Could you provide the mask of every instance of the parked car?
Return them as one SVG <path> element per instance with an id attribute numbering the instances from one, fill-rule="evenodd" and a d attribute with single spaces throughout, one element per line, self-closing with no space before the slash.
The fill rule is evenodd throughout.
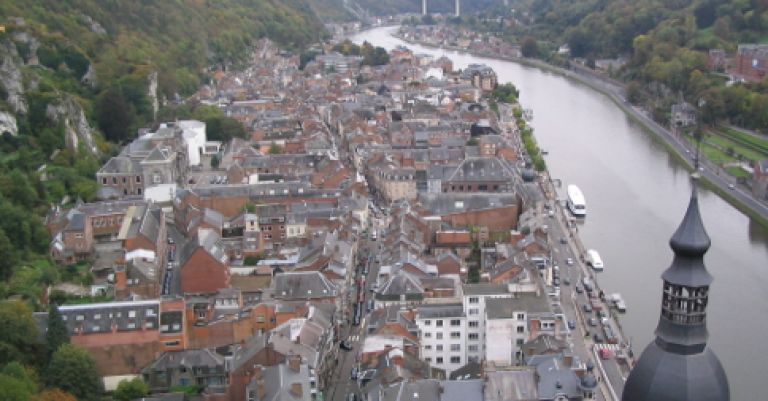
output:
<path id="1" fill-rule="evenodd" d="M 566 276 L 563 280 L 563 284 L 567 286 L 569 286 L 571 282 L 569 278 L 567 277 Z"/>
<path id="2" fill-rule="evenodd" d="M 604 343 L 603 338 L 600 334 L 596 333 L 593 335 L 593 339 L 595 343 Z"/>
<path id="3" fill-rule="evenodd" d="M 590 304 L 583 304 L 582 307 L 584 312 L 589 313 L 593 312 L 592 311 L 592 308 Z"/>
<path id="4" fill-rule="evenodd" d="M 575 291 L 580 294 L 583 293 L 583 290 L 581 286 L 577 285 L 575 287 Z"/>
<path id="5" fill-rule="evenodd" d="M 354 366 L 353 365 L 351 372 L 351 380 L 357 380 L 358 375 L 357 368 Z"/>
<path id="6" fill-rule="evenodd" d="M 594 318 L 589 318 L 588 321 L 589 326 L 596 327 L 598 323 L 597 319 L 593 317 Z"/>
<path id="7" fill-rule="evenodd" d="M 340 342 L 340 348 L 345 351 L 351 351 L 353 348 L 349 341 L 345 340 Z"/>
<path id="8" fill-rule="evenodd" d="M 573 258 L 567 258 L 566 260 L 566 264 L 570 266 L 574 264 L 574 262 Z"/>
<path id="9" fill-rule="evenodd" d="M 569 329 L 574 330 L 576 329 L 576 322 L 571 320 L 567 322 L 567 324 Z"/>

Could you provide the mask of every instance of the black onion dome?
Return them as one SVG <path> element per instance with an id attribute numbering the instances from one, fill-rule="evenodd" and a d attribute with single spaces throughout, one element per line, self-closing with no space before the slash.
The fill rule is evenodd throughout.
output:
<path id="1" fill-rule="evenodd" d="M 721 364 L 714 352 L 708 347 L 702 353 L 687 355 L 674 353 L 666 351 L 653 342 L 646 348 L 626 381 L 621 400 L 626 401 L 726 401 L 730 399 L 728 380 Z"/>
<path id="2" fill-rule="evenodd" d="M 685 215 L 679 227 L 670 240 L 670 246 L 676 255 L 685 256 L 703 256 L 707 251 L 711 245 L 711 241 L 702 222 L 698 204 L 698 198 L 695 188 Z"/>

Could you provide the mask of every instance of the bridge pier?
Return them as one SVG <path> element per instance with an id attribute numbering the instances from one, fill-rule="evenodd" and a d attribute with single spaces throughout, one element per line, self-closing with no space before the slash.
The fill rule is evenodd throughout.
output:
<path id="1" fill-rule="evenodd" d="M 422 0 L 422 15 L 427 15 L 427 0 Z"/>

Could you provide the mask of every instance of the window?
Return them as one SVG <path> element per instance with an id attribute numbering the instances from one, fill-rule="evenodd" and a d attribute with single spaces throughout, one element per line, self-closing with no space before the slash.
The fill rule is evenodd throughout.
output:
<path id="1" fill-rule="evenodd" d="M 425 357 L 425 361 L 428 363 L 431 363 L 432 362 L 432 358 L 431 357 L 427 357 L 426 359 Z"/>
<path id="2" fill-rule="evenodd" d="M 517 316 L 517 320 L 520 321 L 526 320 L 525 319 L 525 314 L 523 313 L 518 313 Z"/>
<path id="3" fill-rule="evenodd" d="M 450 358 L 450 362 L 454 364 L 462 363 L 461 362 L 461 358 L 458 356 L 453 356 Z"/>
<path id="4" fill-rule="evenodd" d="M 117 179 L 116 177 L 112 177 L 112 182 L 113 184 L 117 184 Z"/>
<path id="5" fill-rule="evenodd" d="M 432 337 L 432 333 L 429 332 L 425 332 L 423 336 L 425 337 L 423 338 L 430 338 Z"/>
<path id="6" fill-rule="evenodd" d="M 471 304 L 475 304 L 479 303 L 479 298 L 477 297 L 470 297 L 469 299 L 469 303 Z"/>
<path id="7" fill-rule="evenodd" d="M 107 183 L 107 179 L 108 178 L 104 177 L 102 179 L 102 184 L 106 185 Z"/>
<path id="8" fill-rule="evenodd" d="M 442 364 L 443 362 L 443 357 L 437 357 L 436 359 L 436 363 L 438 364 Z"/>
<path id="9" fill-rule="evenodd" d="M 123 184 L 127 183 L 127 179 L 126 177 L 122 177 L 122 182 Z"/>
<path id="10" fill-rule="evenodd" d="M 142 194 L 142 189 L 140 188 L 137 189 L 137 194 L 140 195 Z"/>
<path id="11" fill-rule="evenodd" d="M 430 345 L 425 345 L 425 350 L 431 350 L 432 348 L 432 346 Z"/>
<path id="12" fill-rule="evenodd" d="M 477 333 L 469 333 L 468 335 L 468 339 L 471 340 L 478 340 L 479 338 L 479 334 Z"/>
<path id="13" fill-rule="evenodd" d="M 424 323 L 425 326 L 430 326 L 431 324 L 431 320 L 425 320 Z"/>
<path id="14" fill-rule="evenodd" d="M 438 351 L 443 351 L 443 345 L 436 345 L 435 350 Z"/>
<path id="15" fill-rule="evenodd" d="M 437 334 L 436 332 L 436 339 L 441 340 L 439 339 L 443 339 L 443 334 L 442 332 L 438 332 Z"/>
<path id="16" fill-rule="evenodd" d="M 442 327 L 443 325 L 443 320 L 436 320 L 436 326 L 438 327 Z"/>
<path id="17" fill-rule="evenodd" d="M 522 346 L 524 344 L 524 340 L 522 339 L 517 339 L 516 341 L 516 345 L 518 346 Z"/>
<path id="18" fill-rule="evenodd" d="M 523 326 L 517 326 L 516 330 L 518 334 L 519 333 L 524 333 L 525 329 L 525 327 Z"/>
<path id="19" fill-rule="evenodd" d="M 145 324 L 145 328 L 150 329 L 154 328 L 154 323 L 151 321 L 147 321 Z"/>
<path id="20" fill-rule="evenodd" d="M 450 325 L 453 326 L 459 326 L 461 325 L 461 321 L 458 319 L 454 319 L 450 321 Z"/>
<path id="21" fill-rule="evenodd" d="M 76 318 L 77 321 L 83 321 L 85 317 L 84 315 L 77 315 Z"/>
<path id="22" fill-rule="evenodd" d="M 468 310 L 468 314 L 471 315 L 478 315 L 479 313 L 479 309 L 477 308 L 471 308 Z"/>
<path id="23" fill-rule="evenodd" d="M 76 233 L 75 236 L 75 238 L 80 239 L 84 238 L 83 237 L 83 234 L 81 233 Z"/>
<path id="24" fill-rule="evenodd" d="M 475 328 L 479 327 L 479 322 L 477 321 L 469 321 L 468 325 L 469 325 L 470 328 Z"/>
<path id="25" fill-rule="evenodd" d="M 95 313 L 97 314 L 94 314 L 93 318 L 96 319 L 101 319 L 101 314 L 99 313 Z"/>
<path id="26" fill-rule="evenodd" d="M 462 337 L 460 332 L 451 332 L 450 334 L 450 338 L 455 339 Z"/>
<path id="27" fill-rule="evenodd" d="M 127 329 L 134 329 L 136 328 L 136 324 L 134 323 L 128 323 L 127 325 Z"/>
<path id="28" fill-rule="evenodd" d="M 451 351 L 455 352 L 460 351 L 461 346 L 459 345 L 461 344 L 451 344 L 450 347 L 450 351 Z"/>
<path id="29" fill-rule="evenodd" d="M 134 310 L 130 310 L 128 313 L 128 317 L 131 318 L 135 318 L 136 316 L 136 311 Z"/>
<path id="30" fill-rule="evenodd" d="M 265 321 L 265 317 L 262 315 L 260 315 L 256 317 L 256 321 L 259 323 L 263 323 Z"/>
<path id="31" fill-rule="evenodd" d="M 468 347 L 468 351 L 471 352 L 477 352 L 478 350 L 478 345 L 474 344 L 475 345 L 469 345 Z"/>
<path id="32" fill-rule="evenodd" d="M 136 176 L 135 181 L 137 183 L 141 183 L 141 176 Z"/>

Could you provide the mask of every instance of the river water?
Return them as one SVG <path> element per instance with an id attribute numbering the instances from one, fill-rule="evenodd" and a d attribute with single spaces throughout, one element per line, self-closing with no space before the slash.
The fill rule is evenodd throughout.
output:
<path id="1" fill-rule="evenodd" d="M 606 267 L 597 280 L 606 293 L 621 292 L 629 309 L 621 319 L 625 334 L 632 339 L 637 354 L 653 339 L 661 301 L 661 272 L 670 265 L 672 254 L 667 242 L 684 216 L 691 190 L 688 173 L 658 142 L 629 119 L 610 99 L 586 86 L 552 73 L 514 63 L 408 44 L 389 35 L 396 27 L 365 30 L 351 38 L 356 43 L 368 42 L 389 49 L 402 44 L 417 52 L 450 57 L 456 68 L 463 68 L 472 63 L 485 63 L 496 71 L 500 83 L 513 82 L 520 91 L 522 106 L 533 110 L 535 135 L 541 147 L 549 152 L 546 159 L 552 177 L 580 187 L 587 201 L 588 215 L 579 232 L 585 247 L 599 250 Z M 723 363 L 730 380 L 732 400 L 747 401 L 764 399 L 766 373 L 762 356 L 768 355 L 761 333 L 768 333 L 768 231 L 754 222 L 713 193 L 701 189 L 700 205 L 705 225 L 712 240 L 712 246 L 705 258 L 710 273 L 716 278 L 711 289 L 708 319 L 711 345 Z"/>

